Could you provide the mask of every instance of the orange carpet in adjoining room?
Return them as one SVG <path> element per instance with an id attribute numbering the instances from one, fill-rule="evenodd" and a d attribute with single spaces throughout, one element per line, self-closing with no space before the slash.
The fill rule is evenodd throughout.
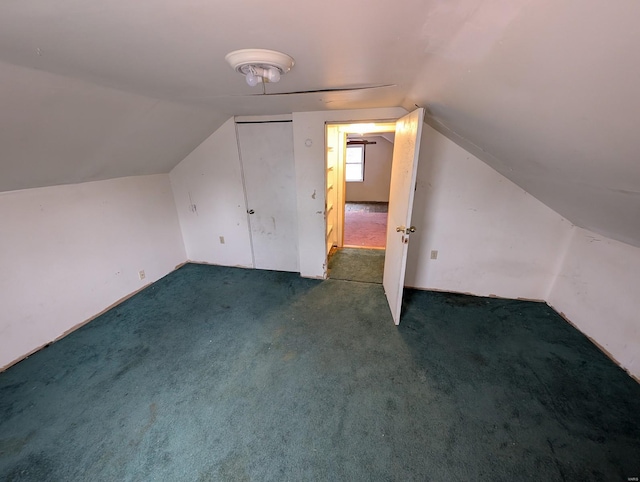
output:
<path id="1" fill-rule="evenodd" d="M 346 211 L 345 216 L 344 239 L 344 246 L 370 247 L 375 248 L 385 248 L 386 244 L 386 235 L 387 213 L 355 211 Z"/>

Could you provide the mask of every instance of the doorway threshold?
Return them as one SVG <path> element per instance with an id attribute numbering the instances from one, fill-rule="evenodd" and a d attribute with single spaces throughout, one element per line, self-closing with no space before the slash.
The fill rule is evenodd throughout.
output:
<path id="1" fill-rule="evenodd" d="M 382 284 L 383 279 L 385 250 L 356 247 L 351 249 L 346 247 L 336 249 L 331 256 L 329 260 L 329 279 L 365 282 L 369 283 Z"/>
<path id="2" fill-rule="evenodd" d="M 385 250 L 385 247 L 374 247 L 370 246 L 354 245 L 345 244 L 343 247 L 345 248 L 358 249 L 378 250 L 383 251 Z"/>

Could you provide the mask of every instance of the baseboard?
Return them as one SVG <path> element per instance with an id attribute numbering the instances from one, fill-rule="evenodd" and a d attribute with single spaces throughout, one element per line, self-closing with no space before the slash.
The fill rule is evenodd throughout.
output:
<path id="1" fill-rule="evenodd" d="M 204 261 L 200 261 L 188 260 L 181 265 L 190 264 L 205 265 L 210 266 L 214 266 L 227 267 L 245 269 L 256 269 L 252 267 L 254 266 L 240 265 L 226 265 L 215 263 Z"/>
<path id="2" fill-rule="evenodd" d="M 470 296 L 479 297 L 510 300 L 525 301 L 540 303 L 546 303 L 545 300 L 530 298 L 517 297 L 517 298 L 501 296 L 493 294 L 486 295 L 482 295 L 470 292 L 464 292 L 452 290 L 439 289 L 435 288 L 414 287 L 414 286 L 405 285 L 405 289 L 406 288 L 423 291 L 429 291 L 441 293 L 461 294 Z"/>

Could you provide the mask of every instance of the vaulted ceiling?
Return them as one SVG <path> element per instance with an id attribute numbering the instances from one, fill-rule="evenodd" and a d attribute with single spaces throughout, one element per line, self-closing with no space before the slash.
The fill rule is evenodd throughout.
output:
<path id="1" fill-rule="evenodd" d="M 277 114 L 298 111 L 395 106 L 426 108 L 432 125 L 574 223 L 613 238 L 640 246 L 640 149 L 635 128 L 640 124 L 640 31 L 635 24 L 640 15 L 640 4 L 635 0 L 404 0 L 399 2 L 332 0 L 312 3 L 289 0 L 251 1 L 154 0 L 91 2 L 78 0 L 11 0 L 0 3 L 0 191 L 169 171 L 231 115 Z M 395 86 L 358 92 L 285 96 L 258 96 L 223 60 L 228 51 L 251 47 L 281 50 L 296 58 L 296 67 L 277 84 L 267 85 L 270 93 L 376 84 Z"/>

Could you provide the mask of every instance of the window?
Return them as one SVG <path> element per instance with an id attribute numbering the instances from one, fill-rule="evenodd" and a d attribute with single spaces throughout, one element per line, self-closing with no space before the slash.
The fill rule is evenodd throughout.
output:
<path id="1" fill-rule="evenodd" d="M 351 146 L 347 146 L 346 153 L 346 165 L 345 176 L 347 182 L 364 182 L 364 145 L 353 145 Z"/>

